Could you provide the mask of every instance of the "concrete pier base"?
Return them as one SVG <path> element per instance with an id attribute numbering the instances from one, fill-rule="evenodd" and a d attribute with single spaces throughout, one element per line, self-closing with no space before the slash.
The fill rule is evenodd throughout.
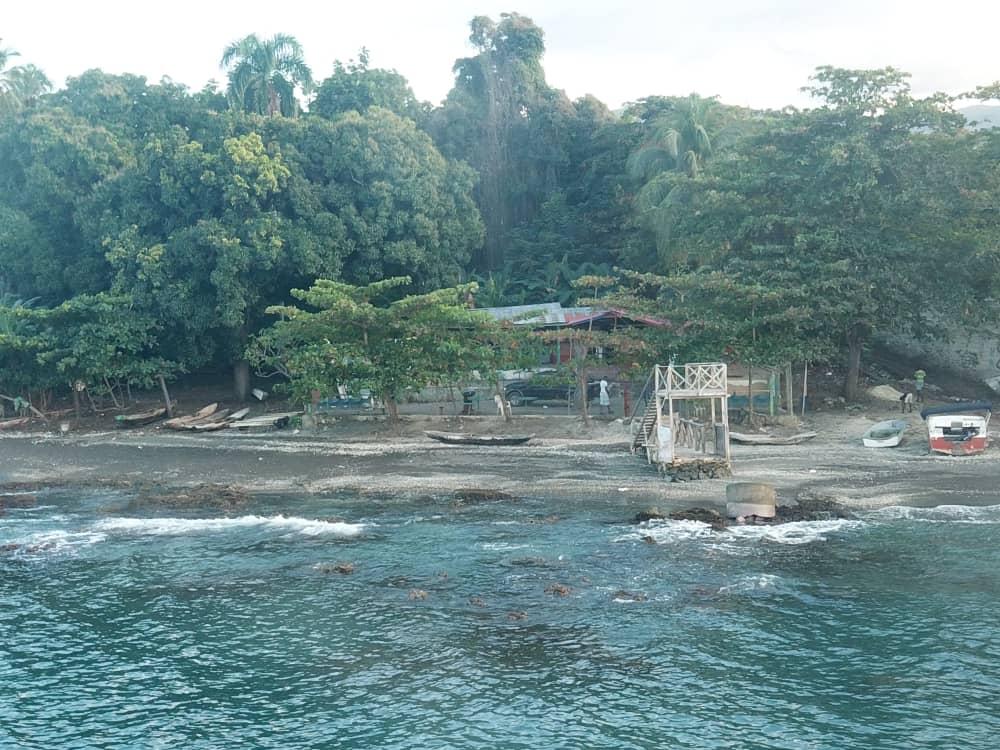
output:
<path id="1" fill-rule="evenodd" d="M 745 482 L 735 482 L 726 486 L 726 514 L 728 518 L 737 518 L 747 516 L 757 516 L 763 518 L 771 518 L 775 517 L 776 491 L 773 486 L 765 483 Z"/>

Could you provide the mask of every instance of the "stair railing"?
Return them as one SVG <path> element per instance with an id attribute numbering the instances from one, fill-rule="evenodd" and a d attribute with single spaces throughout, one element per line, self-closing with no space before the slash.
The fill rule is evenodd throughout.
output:
<path id="1" fill-rule="evenodd" d="M 637 415 L 639 418 L 638 422 L 641 424 L 642 416 L 645 412 L 648 403 L 653 393 L 653 383 L 656 372 L 655 368 L 650 374 L 645 383 L 643 388 L 634 403 L 633 409 L 629 417 L 629 424 L 633 426 L 633 432 Z"/>

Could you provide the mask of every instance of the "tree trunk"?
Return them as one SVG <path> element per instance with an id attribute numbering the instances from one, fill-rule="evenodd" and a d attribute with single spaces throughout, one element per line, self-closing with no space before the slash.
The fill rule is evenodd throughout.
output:
<path id="1" fill-rule="evenodd" d="M 233 373 L 234 379 L 234 396 L 238 401 L 243 402 L 247 400 L 249 393 L 250 376 L 249 367 L 249 361 L 245 359 L 240 359 L 234 365 Z"/>
<path id="2" fill-rule="evenodd" d="M 587 391 L 588 369 L 581 362 L 578 372 L 578 381 L 577 388 L 580 401 L 580 409 L 585 425 L 589 426 L 591 422 L 588 407 Z"/>
<path id="3" fill-rule="evenodd" d="M 162 374 L 158 374 L 157 377 L 163 397 L 166 409 L 166 414 L 168 418 L 173 418 L 173 405 L 171 402 L 168 390 L 164 378 Z"/>
<path id="4" fill-rule="evenodd" d="M 398 405 L 394 395 L 388 394 L 383 398 L 390 422 L 394 426 L 398 426 L 399 422 L 399 418 Z"/>
<path id="5" fill-rule="evenodd" d="M 852 402 L 856 401 L 858 394 L 861 357 L 862 353 L 862 341 L 857 335 L 851 334 L 848 338 L 848 369 L 844 385 L 844 396 L 848 402 Z"/>
<path id="6" fill-rule="evenodd" d="M 496 391 L 501 399 L 501 407 L 504 420 L 508 423 L 512 421 L 512 417 L 510 405 L 505 396 L 502 379 L 498 374 L 496 381 Z"/>

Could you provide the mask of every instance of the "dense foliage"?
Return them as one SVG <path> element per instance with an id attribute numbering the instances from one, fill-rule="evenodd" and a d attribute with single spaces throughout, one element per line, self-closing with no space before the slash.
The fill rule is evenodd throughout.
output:
<path id="1" fill-rule="evenodd" d="M 12 64 L 17 52 L 0 48 L 0 393 L 65 387 L 73 380 L 113 390 L 116 383 L 147 384 L 158 375 L 233 367 L 241 395 L 248 389 L 248 351 L 262 365 L 262 345 L 282 333 L 286 372 L 298 397 L 318 384 L 294 377 L 295 357 L 316 354 L 315 341 L 292 357 L 292 321 L 328 324 L 322 347 L 348 348 L 342 321 L 330 318 L 346 298 L 372 305 L 391 288 L 399 299 L 384 310 L 412 312 L 424 335 L 434 324 L 415 300 L 430 300 L 441 325 L 457 326 L 438 307 L 474 280 L 478 306 L 582 300 L 590 279 L 614 279 L 613 288 L 596 290 L 616 304 L 672 321 L 669 334 L 640 358 L 734 358 L 759 362 L 844 359 L 852 396 L 865 345 L 887 330 L 932 336 L 944 310 L 952 320 L 996 323 L 1000 278 L 1000 130 L 970 127 L 945 94 L 915 99 L 901 71 L 819 68 L 809 86 L 818 106 L 808 110 L 750 111 L 701 96 L 648 96 L 615 113 L 591 96 L 572 101 L 544 79 L 544 32 L 525 16 L 512 13 L 471 20 L 473 55 L 455 62 L 455 85 L 440 107 L 418 101 L 401 73 L 371 67 L 367 49 L 316 83 L 295 38 L 246 36 L 223 49 L 226 90 L 189 91 L 176 83 L 88 70 L 54 93 L 38 67 Z M 405 384 L 458 376 L 442 351 L 440 367 L 423 351 L 395 354 L 412 360 L 377 369 L 412 368 L 392 382 L 361 378 L 390 399 Z M 962 95 L 989 103 L 1000 99 L 1000 83 Z M 276 326 L 265 311 L 272 305 L 288 319 Z M 325 383 L 358 375 L 321 373 Z M 311 309 L 293 314 L 293 296 Z"/>

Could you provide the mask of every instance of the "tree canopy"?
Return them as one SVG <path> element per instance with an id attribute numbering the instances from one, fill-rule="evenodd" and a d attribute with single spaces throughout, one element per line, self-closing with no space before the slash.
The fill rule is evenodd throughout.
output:
<path id="1" fill-rule="evenodd" d="M 847 395 L 853 395 L 865 350 L 877 335 L 904 332 L 925 340 L 946 324 L 996 325 L 1000 312 L 1000 129 L 966 123 L 950 95 L 914 96 L 906 72 L 819 67 L 806 86 L 816 105 L 804 110 L 753 111 L 695 93 L 681 96 L 652 92 L 614 112 L 592 95 L 572 101 L 545 79 L 545 32 L 526 15 L 507 13 L 469 23 L 470 55 L 455 61 L 453 87 L 439 107 L 419 101 L 402 73 L 374 66 L 366 48 L 315 86 L 301 45 L 290 35 L 246 36 L 221 50 L 226 84 L 192 91 L 175 82 L 86 69 L 53 92 L 43 74 L 0 44 L 0 385 L 0 390 L 65 387 L 66 378 L 147 383 L 151 374 L 234 371 L 241 393 L 247 391 L 247 346 L 277 336 L 306 336 L 291 322 L 330 319 L 348 298 L 410 332 L 400 310 L 441 329 L 457 291 L 476 282 L 478 304 L 578 303 L 593 295 L 592 279 L 614 278 L 614 288 L 599 291 L 602 302 L 672 321 L 669 332 L 645 342 L 642 357 L 742 358 L 749 361 L 820 360 L 847 365 Z M 424 377 L 454 376 L 429 365 L 426 352 L 409 352 L 420 366 L 388 384 L 354 374 L 386 394 Z M 1000 102 L 999 84 L 987 82 L 962 97 Z M 474 351 L 503 352 L 495 330 Z M 81 336 L 101 342 L 91 355 L 76 346 Z M 318 370 L 327 383 L 347 372 Z M 267 308 L 287 318 L 274 325 Z"/>

